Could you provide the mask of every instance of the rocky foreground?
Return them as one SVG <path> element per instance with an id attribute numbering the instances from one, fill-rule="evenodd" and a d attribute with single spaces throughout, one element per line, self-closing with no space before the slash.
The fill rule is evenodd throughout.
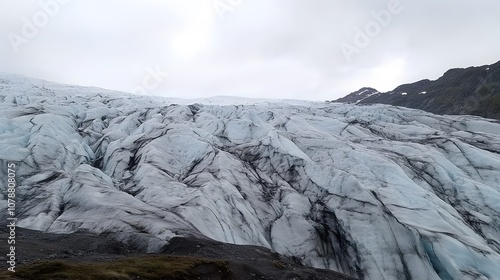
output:
<path id="1" fill-rule="evenodd" d="M 345 280 L 356 279 L 328 270 L 316 269 L 304 266 L 299 261 L 282 256 L 263 247 L 228 244 L 204 238 L 184 237 L 175 237 L 156 254 L 147 254 L 125 244 L 103 236 L 76 233 L 70 234 L 56 234 L 17 228 L 17 267 L 15 273 L 7 272 L 6 257 L 1 257 L 1 266 L 0 279 L 141 279 L 232 279 L 237 280 L 270 279 Z M 1 240 L 6 240 L 9 232 L 1 227 L 0 232 Z M 7 252 L 8 248 L 3 241 L 0 245 L 0 252 Z"/>

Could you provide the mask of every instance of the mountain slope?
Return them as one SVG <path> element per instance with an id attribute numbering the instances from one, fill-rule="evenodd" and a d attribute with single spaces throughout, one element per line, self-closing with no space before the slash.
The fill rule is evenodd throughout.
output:
<path id="1" fill-rule="evenodd" d="M 55 233 L 87 232 L 102 234 L 149 252 L 158 252 L 174 236 L 193 236 L 238 244 L 259 245 L 298 259 L 311 266 L 330 269 L 363 279 L 498 279 L 500 254 L 500 123 L 478 117 L 462 116 L 439 116 L 417 110 L 381 105 L 359 106 L 344 104 L 305 103 L 301 105 L 268 102 L 254 105 L 174 105 L 161 98 L 123 95 L 92 88 L 81 88 L 5 76 L 0 81 L 0 138 L 1 178 L 6 178 L 6 162 L 17 162 L 18 226 Z M 2 197 L 0 207 L 7 209 L 6 197 Z M 6 190 L 6 181 L 1 179 L 0 189 Z M 0 220 L 6 221 L 6 213 L 1 211 Z"/>
<path id="2" fill-rule="evenodd" d="M 372 88 L 369 88 L 365 87 L 346 96 L 335 101 L 336 102 L 354 103 L 356 104 L 374 95 L 379 93 L 376 89 Z"/>
<path id="3" fill-rule="evenodd" d="M 377 103 L 419 109 L 438 114 L 461 114 L 476 115 L 489 118 L 500 119 L 500 61 L 494 64 L 478 67 L 471 67 L 464 69 L 452 69 L 446 72 L 442 77 L 435 81 L 425 80 L 399 86 L 395 89 L 389 92 L 374 94 L 368 97 L 359 96 L 359 91 L 350 94 L 343 98 L 336 100 L 336 102 L 341 102 L 365 104 L 372 104 Z"/>

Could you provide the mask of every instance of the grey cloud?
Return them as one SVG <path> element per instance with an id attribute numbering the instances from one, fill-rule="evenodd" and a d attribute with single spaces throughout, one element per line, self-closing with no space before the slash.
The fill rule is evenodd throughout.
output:
<path id="1" fill-rule="evenodd" d="M 41 9 L 37 1 L 14 2 L 2 0 L 0 4 L 2 43 L 0 47 L 0 71 L 18 73 L 60 82 L 99 86 L 107 88 L 128 91 L 140 82 L 147 67 L 159 66 L 172 74 L 151 93 L 181 97 L 200 97 L 220 94 L 283 98 L 335 99 L 364 86 L 372 86 L 382 90 L 389 90 L 400 84 L 426 78 L 436 78 L 449 68 L 494 63 L 500 59 L 498 30 L 500 20 L 495 11 L 499 11 L 500 3 L 488 0 L 480 1 L 422 1 L 400 0 L 402 12 L 392 15 L 389 23 L 348 61 L 339 46 L 344 43 L 354 45 L 357 27 L 362 30 L 374 19 L 373 13 L 387 9 L 389 3 L 396 0 L 359 1 L 296 0 L 284 1 L 244 0 L 231 11 L 227 11 L 222 21 L 211 5 L 218 0 L 199 0 L 189 4 L 183 0 L 123 1 L 72 1 L 61 9 L 37 35 L 16 54 L 9 45 L 8 33 L 21 31 L 24 17 L 28 18 Z"/>

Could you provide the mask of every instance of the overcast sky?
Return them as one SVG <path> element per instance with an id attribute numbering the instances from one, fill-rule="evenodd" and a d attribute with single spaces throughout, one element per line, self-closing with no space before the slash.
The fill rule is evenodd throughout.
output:
<path id="1" fill-rule="evenodd" d="M 15 73 L 62 83 L 93 86 L 130 92 L 189 98 L 222 95 L 254 97 L 326 100 L 336 99 L 364 86 L 370 86 L 382 91 L 388 91 L 403 83 L 413 82 L 424 78 L 437 79 L 449 68 L 453 68 L 491 64 L 500 60 L 500 2 L 493 0 L 464 1 L 460 0 L 240 0 L 0 0 L 0 72 Z"/>

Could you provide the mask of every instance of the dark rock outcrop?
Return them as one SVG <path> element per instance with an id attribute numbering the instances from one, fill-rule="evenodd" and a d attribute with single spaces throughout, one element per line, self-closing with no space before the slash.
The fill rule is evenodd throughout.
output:
<path id="1" fill-rule="evenodd" d="M 341 102 L 363 104 L 369 104 L 378 103 L 424 110 L 432 113 L 441 114 L 474 115 L 496 119 L 500 119 L 500 61 L 492 65 L 488 65 L 477 67 L 471 67 L 463 69 L 452 69 L 448 71 L 440 78 L 434 81 L 427 80 L 423 80 L 413 83 L 401 85 L 391 91 L 383 93 L 377 93 L 367 97 L 359 94 L 364 88 L 334 101 Z"/>

